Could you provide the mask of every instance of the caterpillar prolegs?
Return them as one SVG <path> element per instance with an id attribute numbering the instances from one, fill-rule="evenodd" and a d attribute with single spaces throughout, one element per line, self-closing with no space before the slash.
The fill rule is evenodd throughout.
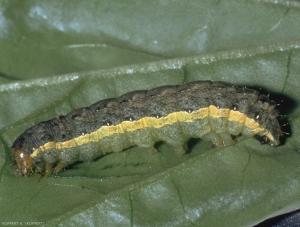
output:
<path id="1" fill-rule="evenodd" d="M 88 107 L 77 109 L 64 116 L 41 122 L 28 129 L 16 139 L 12 146 L 12 157 L 17 169 L 20 174 L 25 176 L 35 172 L 48 176 L 54 167 L 53 174 L 57 173 L 63 168 L 77 161 L 90 161 L 109 152 L 119 152 L 131 146 L 143 147 L 151 152 L 156 152 L 154 146 L 156 142 L 163 141 L 174 147 L 177 153 L 185 153 L 184 144 L 191 138 L 199 138 L 211 140 L 216 147 L 234 145 L 231 135 L 242 135 L 249 137 L 256 135 L 271 146 L 279 145 L 282 132 L 277 118 L 279 114 L 275 108 L 276 104 L 265 95 L 261 95 L 255 90 L 244 88 L 240 88 L 226 82 L 194 81 L 183 85 L 158 87 L 150 90 L 140 90 L 127 93 L 117 98 L 104 99 L 95 103 Z"/>

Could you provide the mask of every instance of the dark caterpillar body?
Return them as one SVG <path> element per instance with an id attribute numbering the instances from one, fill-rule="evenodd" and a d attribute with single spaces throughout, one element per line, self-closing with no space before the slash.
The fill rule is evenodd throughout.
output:
<path id="1" fill-rule="evenodd" d="M 12 156 L 18 171 L 21 175 L 27 175 L 35 171 L 49 175 L 54 164 L 55 166 L 53 173 L 55 174 L 60 170 L 68 165 L 77 161 L 90 161 L 109 152 L 119 152 L 131 146 L 137 146 L 145 148 L 152 152 L 156 151 L 153 145 L 158 141 L 163 141 L 171 145 L 179 153 L 184 153 L 184 144 L 191 138 L 199 138 L 211 140 L 215 146 L 229 146 L 235 143 L 230 136 L 242 134 L 249 137 L 257 135 L 272 146 L 276 146 L 280 143 L 279 138 L 282 134 L 277 118 L 278 112 L 275 108 L 276 104 L 264 95 L 260 95 L 257 91 L 245 88 L 239 88 L 224 82 L 196 81 L 179 86 L 168 86 L 158 87 L 151 90 L 133 91 L 116 98 L 102 100 L 88 107 L 77 109 L 64 116 L 40 123 L 26 130 L 12 145 Z"/>

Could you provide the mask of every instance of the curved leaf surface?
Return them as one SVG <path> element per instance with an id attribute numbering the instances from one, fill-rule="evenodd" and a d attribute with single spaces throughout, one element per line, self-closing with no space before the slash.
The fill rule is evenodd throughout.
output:
<path id="1" fill-rule="evenodd" d="M 113 6 L 103 1 L 90 1 L 86 4 L 76 0 L 67 2 L 55 1 L 1 1 L 0 58 L 0 144 L 0 197 L 1 201 L 0 220 L 4 222 L 42 222 L 49 226 L 205 226 L 251 226 L 267 218 L 300 208 L 299 149 L 299 76 L 300 66 L 299 33 L 299 3 L 286 1 L 202 1 L 190 3 L 156 1 L 141 3 L 137 1 L 116 1 Z M 169 84 L 180 84 L 195 80 L 222 80 L 238 85 L 259 89 L 281 104 L 279 108 L 289 123 L 287 129 L 289 133 L 282 146 L 274 148 L 262 145 L 252 138 L 243 138 L 233 147 L 213 149 L 209 142 L 193 140 L 189 143 L 189 153 L 183 156 L 175 155 L 173 150 L 164 143 L 158 144 L 158 154 L 150 155 L 142 149 L 135 147 L 120 153 L 106 155 L 90 163 L 77 163 L 58 175 L 43 179 L 38 183 L 35 176 L 25 178 L 17 176 L 10 159 L 10 147 L 16 137 L 32 125 L 108 97 L 116 97 L 126 92 Z M 46 76 L 52 77 L 19 81 L 14 78 L 36 78 Z M 51 75 L 64 73 L 71 73 L 58 76 Z"/>

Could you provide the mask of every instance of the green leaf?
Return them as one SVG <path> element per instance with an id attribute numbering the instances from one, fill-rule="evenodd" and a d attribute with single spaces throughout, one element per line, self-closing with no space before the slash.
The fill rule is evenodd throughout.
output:
<path id="1" fill-rule="evenodd" d="M 0 176 L 1 180 L 0 193 L 1 204 L 0 217 L 1 222 L 42 222 L 49 226 L 245 226 L 251 226 L 267 218 L 300 208 L 300 194 L 299 113 L 299 73 L 300 69 L 299 26 L 299 6 L 295 1 L 288 5 L 257 1 L 192 1 L 183 3 L 179 1 L 163 2 L 120 1 L 113 4 L 102 1 L 90 1 L 84 4 L 79 1 L 2 1 L 0 39 L 0 66 L 3 77 L 0 81 L 0 122 Z M 36 176 L 26 177 L 18 176 L 11 164 L 9 148 L 18 135 L 32 125 L 108 97 L 116 97 L 129 91 L 147 89 L 166 84 L 180 84 L 195 80 L 222 80 L 238 85 L 259 89 L 281 104 L 279 108 L 289 121 L 291 133 L 280 147 L 261 145 L 253 138 L 239 138 L 237 145 L 226 148 L 212 148 L 211 143 L 200 140 L 190 140 L 188 155 L 175 155 L 171 147 L 163 143 L 157 145 L 159 153 L 151 155 L 136 146 L 123 152 L 106 155 L 90 163 L 77 163 L 58 175 L 37 182 Z M 14 82 L 12 78 L 34 78 L 61 73 L 69 74 Z"/>
<path id="2" fill-rule="evenodd" d="M 106 69 L 121 66 L 177 57 L 183 57 L 219 51 L 296 41 L 300 38 L 299 2 L 229 0 L 225 1 L 213 0 L 192 1 L 184 2 L 180 0 L 166 1 L 153 1 L 117 0 L 108 2 L 103 0 L 78 1 L 80 0 L 64 1 L 55 0 L 49 1 L 32 0 L 28 1 L 17 0 L 13 1 L 1 0 L 0 29 L 0 56 L 1 74 L 15 78 L 34 78 L 91 70 Z"/>

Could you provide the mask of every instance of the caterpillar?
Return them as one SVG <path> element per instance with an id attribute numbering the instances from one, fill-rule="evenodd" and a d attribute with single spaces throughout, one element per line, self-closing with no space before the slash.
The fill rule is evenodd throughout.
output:
<path id="1" fill-rule="evenodd" d="M 138 146 L 153 153 L 157 151 L 154 147 L 156 142 L 163 141 L 172 146 L 177 153 L 185 153 L 185 143 L 191 138 L 198 138 L 211 140 L 214 146 L 218 147 L 234 145 L 232 135 L 237 136 L 241 134 L 247 137 L 257 136 L 263 141 L 271 146 L 279 146 L 282 133 L 278 120 L 279 112 L 276 108 L 276 103 L 263 94 L 251 89 L 238 87 L 226 82 L 194 81 L 182 85 L 172 86 L 163 86 L 148 90 L 138 90 L 127 93 L 117 98 L 104 99 L 95 103 L 88 107 L 77 109 L 66 115 L 62 115 L 51 120 L 41 122 L 28 129 L 16 139 L 12 146 L 12 159 L 20 175 L 26 176 L 36 172 L 40 175 L 56 174 L 65 167 L 77 161 L 89 161 L 111 152 L 119 152 L 132 146 Z"/>

